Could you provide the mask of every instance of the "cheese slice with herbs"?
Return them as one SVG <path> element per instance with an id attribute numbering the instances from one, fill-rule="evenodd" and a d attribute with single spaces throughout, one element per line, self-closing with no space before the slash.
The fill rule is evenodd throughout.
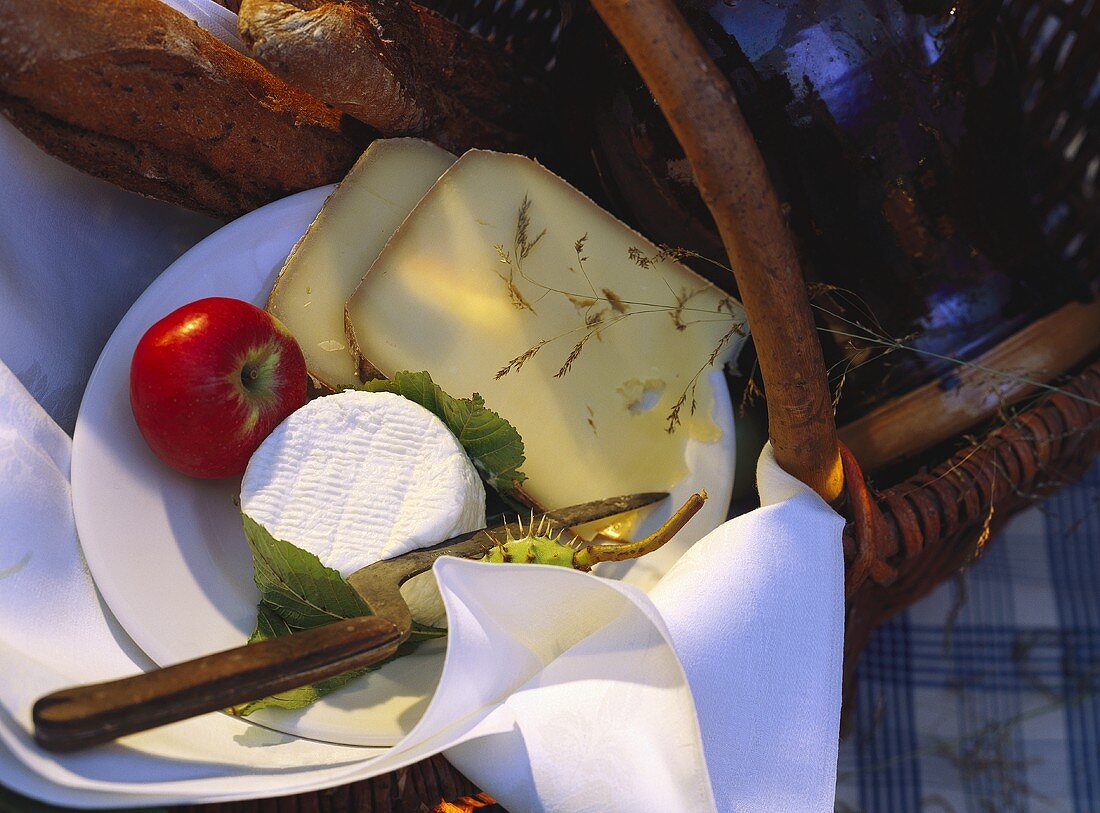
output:
<path id="1" fill-rule="evenodd" d="M 711 415 L 715 401 L 707 374 L 735 356 L 744 339 L 744 312 L 737 301 L 671 258 L 552 173 L 526 157 L 471 150 L 447 171 L 407 218 L 379 256 L 346 307 L 352 349 L 387 376 L 399 370 L 427 370 L 446 392 L 480 392 L 489 407 L 516 426 L 526 444 L 525 489 L 541 505 L 556 507 L 628 492 L 669 488 L 686 474 L 685 448 L 689 438 L 716 440 L 720 433 Z"/>
<path id="2" fill-rule="evenodd" d="M 267 310 L 283 322 L 301 345 L 309 373 L 319 385 L 334 391 L 353 386 L 360 380 L 355 360 L 348 348 L 344 328 L 344 304 L 392 234 L 434 182 L 456 159 L 451 153 L 419 139 L 390 139 L 374 141 L 327 200 L 304 236 L 296 244 L 280 272 L 267 303 Z"/>
<path id="3" fill-rule="evenodd" d="M 322 563 L 345 576 L 376 561 L 428 546 L 485 526 L 485 494 L 482 481 L 459 442 L 438 417 L 421 406 L 396 394 L 347 391 L 313 400 L 289 416 L 266 438 L 251 458 L 241 485 L 241 510 L 275 536 L 317 556 Z"/>

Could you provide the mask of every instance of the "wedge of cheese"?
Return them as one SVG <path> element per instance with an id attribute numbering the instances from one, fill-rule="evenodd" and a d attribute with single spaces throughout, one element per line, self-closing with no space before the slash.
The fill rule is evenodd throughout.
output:
<path id="1" fill-rule="evenodd" d="M 397 394 L 348 391 L 312 400 L 281 423 L 261 444 L 248 464 L 241 486 L 241 510 L 274 536 L 318 556 L 322 563 L 345 576 L 376 561 L 434 544 L 485 525 L 485 494 L 481 479 L 457 439 L 433 413 Z"/>
<path id="2" fill-rule="evenodd" d="M 669 488 L 686 474 L 685 449 L 688 439 L 716 440 L 719 432 L 712 418 L 714 399 L 706 374 L 734 356 L 743 342 L 744 313 L 738 302 L 679 263 L 661 258 L 658 249 L 546 169 L 521 156 L 471 150 L 446 172 L 398 229 L 347 304 L 347 323 L 352 349 L 387 376 L 399 370 L 427 370 L 446 392 L 461 394 L 479 391 L 488 405 L 516 426 L 526 445 L 525 488 L 541 505 L 556 507 L 628 492 Z"/>
<path id="3" fill-rule="evenodd" d="M 418 139 L 375 140 L 328 199 L 281 269 L 267 303 L 267 310 L 280 319 L 297 339 L 303 350 L 308 371 L 318 385 L 336 392 L 360 381 L 355 361 L 346 344 L 343 306 L 391 235 L 436 180 L 456 160 L 453 155 L 432 144 Z"/>

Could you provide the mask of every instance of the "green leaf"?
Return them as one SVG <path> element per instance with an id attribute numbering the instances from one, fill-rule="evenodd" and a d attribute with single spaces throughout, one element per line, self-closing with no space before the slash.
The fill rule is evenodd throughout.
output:
<path id="1" fill-rule="evenodd" d="M 337 620 L 374 614 L 367 603 L 335 570 L 322 565 L 318 557 L 272 535 L 261 525 L 242 512 L 245 533 L 253 558 L 254 578 L 261 595 L 257 610 L 257 623 L 248 643 L 261 641 L 330 623 Z M 411 653 L 424 641 L 445 636 L 446 631 L 414 622 L 409 639 L 399 647 L 393 657 L 371 667 L 351 671 L 302 687 L 235 707 L 235 713 L 244 717 L 261 708 L 299 709 L 306 706 L 387 662 Z"/>
<path id="2" fill-rule="evenodd" d="M 245 533 L 253 558 L 254 578 L 261 595 L 257 610 L 257 623 L 248 643 L 258 642 L 327 624 L 337 620 L 374 614 L 367 602 L 334 570 L 323 565 L 318 557 L 272 535 L 261 525 L 242 512 Z M 235 707 L 234 713 L 244 717 L 261 708 L 299 709 L 304 707 L 385 663 L 409 654 L 425 641 L 445 636 L 447 631 L 414 622 L 409 639 L 399 647 L 393 657 L 373 666 L 356 670 Z"/>
<path id="3" fill-rule="evenodd" d="M 344 580 L 337 571 L 324 566 L 316 556 L 273 536 L 261 525 L 242 512 L 245 533 L 253 558 L 254 578 L 261 595 L 256 627 L 249 639 L 250 643 L 260 641 L 327 624 L 337 620 L 373 614 L 370 607 Z M 364 674 L 369 669 L 359 669 L 276 695 L 236 707 L 235 713 L 245 716 L 261 708 L 272 707 L 291 709 L 301 708 Z M 400 648 L 395 656 L 405 654 Z"/>
<path id="4" fill-rule="evenodd" d="M 481 475 L 492 487 L 505 496 L 511 495 L 517 485 L 527 478 L 519 469 L 524 462 L 524 444 L 517 430 L 497 413 L 487 408 L 482 397 L 475 392 L 469 399 L 457 399 L 444 392 L 431 378 L 427 372 L 403 372 L 398 372 L 389 380 L 380 379 L 362 384 L 361 389 L 371 392 L 390 392 L 400 395 L 421 405 L 439 417 L 459 441 Z"/>
<path id="5" fill-rule="evenodd" d="M 261 593 L 261 602 L 283 619 L 291 630 L 308 629 L 338 620 L 372 614 L 370 607 L 344 580 L 337 571 L 324 566 L 317 557 L 285 541 L 276 539 L 261 525 L 242 512 L 245 534 L 253 556 L 255 582 Z"/>

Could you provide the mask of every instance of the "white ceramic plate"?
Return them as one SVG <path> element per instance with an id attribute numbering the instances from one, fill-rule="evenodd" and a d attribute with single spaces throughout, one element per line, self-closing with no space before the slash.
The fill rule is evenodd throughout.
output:
<path id="1" fill-rule="evenodd" d="M 72 453 L 73 504 L 80 541 L 96 584 L 121 625 L 154 662 L 163 666 L 244 643 L 253 628 L 258 594 L 252 580 L 251 562 L 236 505 L 240 479 L 206 481 L 183 477 L 160 463 L 147 448 L 133 420 L 128 397 L 129 366 L 134 347 L 149 325 L 183 304 L 208 296 L 230 296 L 262 304 L 287 254 L 316 214 L 333 187 L 323 187 L 280 200 L 230 223 L 191 249 L 164 272 L 133 305 L 108 341 L 88 383 L 77 422 Z M 413 654 L 387 665 L 302 711 L 263 710 L 251 716 L 256 722 L 298 736 L 353 745 L 392 745 L 405 735 L 421 716 L 439 680 L 445 647 L 442 641 L 424 645 Z M 674 497 L 684 497 L 698 487 L 706 487 L 712 499 L 668 550 L 659 551 L 629 569 L 617 565 L 614 574 L 647 588 L 687 546 L 723 521 L 733 482 L 732 412 L 725 386 L 718 380 L 716 418 L 725 436 L 721 443 L 693 445 L 688 451 L 689 477 L 675 489 Z M 658 524 L 671 510 L 663 506 L 644 525 Z"/>

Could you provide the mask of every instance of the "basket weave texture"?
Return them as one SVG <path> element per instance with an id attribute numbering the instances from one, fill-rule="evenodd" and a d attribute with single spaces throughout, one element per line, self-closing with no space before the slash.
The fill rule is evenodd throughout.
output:
<path id="1" fill-rule="evenodd" d="M 1100 361 L 1095 360 L 1039 402 L 966 439 L 945 461 L 877 495 L 870 494 L 854 460 L 846 459 L 850 521 L 845 532 L 847 615 L 846 622 L 845 691 L 850 698 L 858 658 L 874 627 L 922 597 L 980 555 L 993 532 L 1018 511 L 1082 475 L 1100 449 Z M 1096 286 L 1100 264 L 1100 203 L 1097 192 L 1100 170 L 1100 5 L 1090 0 L 1012 0 L 1001 17 L 1016 47 L 1020 70 L 1026 166 L 1029 170 L 1033 210 L 1051 247 L 1080 278 L 1082 293 Z"/>
<path id="2" fill-rule="evenodd" d="M 1012 0 L 1006 8 L 1002 19 L 1013 37 L 1022 74 L 1021 94 L 1026 145 L 1025 164 L 1030 174 L 1034 211 L 1050 244 L 1085 279 L 1095 279 L 1100 265 L 1100 222 L 1098 190 L 1100 183 L 1100 4 L 1085 0 Z"/>

